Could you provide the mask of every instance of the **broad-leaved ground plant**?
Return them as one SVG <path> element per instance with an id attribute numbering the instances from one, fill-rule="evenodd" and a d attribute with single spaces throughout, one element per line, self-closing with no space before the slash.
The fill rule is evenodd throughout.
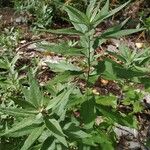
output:
<path id="1" fill-rule="evenodd" d="M 63 41 L 60 43 L 52 43 L 44 45 L 39 45 L 50 51 L 61 54 L 67 58 L 66 60 L 61 60 L 56 63 L 47 62 L 50 69 L 56 73 L 56 76 L 43 87 L 40 87 L 35 79 L 35 75 L 30 71 L 28 75 L 30 83 L 22 87 L 23 98 L 16 101 L 18 107 L 14 108 L 8 107 L 6 108 L 0 107 L 1 114 L 6 114 L 12 116 L 14 123 L 12 127 L 1 130 L 0 136 L 8 138 L 11 137 L 21 137 L 26 138 L 20 149 L 23 150 L 34 149 L 39 150 L 67 150 L 65 149 L 74 150 L 72 149 L 84 150 L 115 149 L 117 142 L 117 138 L 114 129 L 117 125 L 120 125 L 138 129 L 137 121 L 134 113 L 139 112 L 143 109 L 140 106 L 140 99 L 142 95 L 131 87 L 130 83 L 135 81 L 139 82 L 143 79 L 148 79 L 148 72 L 143 71 L 143 68 L 139 70 L 140 65 L 143 65 L 142 61 L 149 61 L 145 57 L 140 59 L 134 54 L 134 59 L 128 59 L 131 54 L 124 54 L 123 52 L 118 56 L 123 62 L 123 64 L 106 57 L 101 59 L 101 55 L 96 53 L 96 49 L 109 38 L 117 38 L 141 31 L 144 29 L 122 29 L 127 21 L 127 19 L 118 25 L 114 26 L 99 34 L 96 34 L 96 27 L 104 21 L 125 7 L 130 2 L 128 2 L 113 10 L 109 10 L 109 0 L 107 0 L 101 10 L 99 7 L 101 3 L 94 0 L 92 0 L 88 6 L 85 13 L 82 12 L 69 5 L 64 5 L 63 9 L 68 13 L 69 19 L 73 26 L 72 28 L 53 30 L 46 30 L 54 34 L 75 35 L 79 36 L 79 40 L 74 43 Z M 112 80 L 118 83 L 123 89 L 124 94 L 123 99 L 125 98 L 124 105 L 133 105 L 134 109 L 128 113 L 120 112 L 118 108 L 120 102 L 119 95 L 111 94 L 111 93 L 104 96 L 97 92 L 93 92 L 95 83 L 100 77 L 108 80 Z M 74 57 L 79 60 L 79 63 L 73 61 Z M 82 81 L 83 87 L 79 86 Z"/>

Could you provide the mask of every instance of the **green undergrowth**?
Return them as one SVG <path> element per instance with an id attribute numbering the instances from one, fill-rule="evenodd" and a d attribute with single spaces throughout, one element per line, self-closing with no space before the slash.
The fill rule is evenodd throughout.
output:
<path id="1" fill-rule="evenodd" d="M 111 17 L 129 4 L 129 1 L 111 11 L 109 8 L 109 0 L 105 3 L 101 9 L 98 7 L 101 5 L 99 1 L 93 0 L 87 7 L 86 12 L 84 13 L 69 5 L 63 5 L 63 9 L 68 15 L 69 21 L 74 26 L 71 28 L 59 29 L 55 30 L 51 29 L 46 31 L 54 34 L 67 35 L 77 35 L 79 40 L 67 41 L 61 41 L 60 43 L 38 44 L 39 47 L 45 49 L 46 52 L 53 52 L 69 59 L 63 59 L 57 62 L 47 62 L 49 69 L 55 73 L 55 77 L 42 86 L 38 83 L 37 76 L 37 67 L 24 66 L 19 69 L 16 65 L 20 57 L 19 55 L 9 59 L 0 56 L 0 90 L 0 121 L 0 138 L 1 136 L 0 146 L 3 149 L 26 150 L 67 150 L 107 150 L 111 150 L 116 149 L 118 138 L 114 130 L 119 125 L 139 130 L 139 126 L 136 114 L 144 111 L 141 102 L 144 95 L 144 90 L 135 89 L 137 84 L 141 84 L 145 87 L 145 91 L 149 91 L 149 53 L 149 49 L 145 49 L 141 52 L 133 51 L 124 45 L 119 45 L 119 53 L 105 52 L 117 59 L 105 57 L 95 51 L 110 38 L 118 38 L 142 31 L 145 28 L 129 29 L 123 29 L 128 19 L 117 25 L 110 28 L 99 34 L 96 34 L 96 27 L 110 17 Z M 95 89 L 95 84 L 99 79 L 103 79 L 107 82 L 111 82 L 118 86 L 119 90 L 117 93 L 109 92 L 105 95 Z M 124 111 L 120 109 L 120 105 L 132 108 L 128 111 Z M 19 76 L 22 70 L 29 71 L 25 76 Z M 80 62 L 74 62 L 74 58 Z M 81 87 L 81 82 L 84 86 Z M 46 30 L 40 30 L 44 32 Z"/>

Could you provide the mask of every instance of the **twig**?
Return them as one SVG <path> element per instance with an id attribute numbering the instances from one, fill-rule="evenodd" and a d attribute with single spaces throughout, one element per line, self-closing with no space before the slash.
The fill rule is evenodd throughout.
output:
<path id="1" fill-rule="evenodd" d="M 54 40 L 59 38 L 60 37 L 56 37 L 51 39 L 50 38 L 40 39 L 32 41 L 31 41 L 20 46 L 16 48 L 16 52 L 17 52 L 22 49 L 34 43 L 35 43 L 45 40 Z"/>
<path id="2" fill-rule="evenodd" d="M 131 135 L 132 135 L 136 138 L 134 134 L 129 131 L 125 129 L 115 125 L 115 127 L 128 133 Z"/>

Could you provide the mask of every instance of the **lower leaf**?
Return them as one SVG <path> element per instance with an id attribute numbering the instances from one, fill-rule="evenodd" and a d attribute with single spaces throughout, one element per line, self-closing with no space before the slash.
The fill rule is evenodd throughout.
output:
<path id="1" fill-rule="evenodd" d="M 38 138 L 42 133 L 45 127 L 45 125 L 42 125 L 44 126 L 34 129 L 30 135 L 29 135 L 24 144 L 22 148 L 20 149 L 23 150 L 28 150 L 32 145 Z"/>

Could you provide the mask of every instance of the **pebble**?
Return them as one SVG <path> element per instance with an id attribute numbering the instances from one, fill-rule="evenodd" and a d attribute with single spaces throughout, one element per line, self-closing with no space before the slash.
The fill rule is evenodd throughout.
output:
<path id="1" fill-rule="evenodd" d="M 119 139 L 121 136 L 125 136 L 130 134 L 130 132 L 132 136 L 133 134 L 135 138 L 136 137 L 138 136 L 138 131 L 135 129 L 124 126 L 120 125 L 116 125 L 118 126 L 114 128 L 114 131 L 118 137 Z"/>
<path id="2" fill-rule="evenodd" d="M 37 48 L 36 44 L 34 43 L 32 44 L 30 44 L 27 48 L 27 49 L 32 50 Z"/>

